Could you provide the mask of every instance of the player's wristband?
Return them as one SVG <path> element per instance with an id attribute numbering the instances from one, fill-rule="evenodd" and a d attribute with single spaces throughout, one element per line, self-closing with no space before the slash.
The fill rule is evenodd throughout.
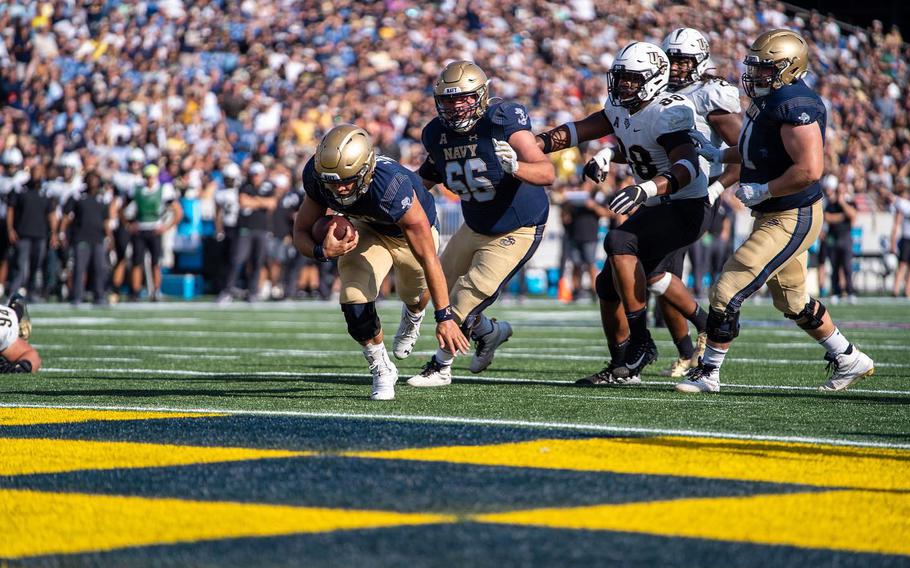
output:
<path id="1" fill-rule="evenodd" d="M 445 321 L 454 320 L 455 315 L 451 306 L 451 305 L 442 308 L 434 311 L 434 317 L 436 322 L 440 323 Z"/>
<path id="2" fill-rule="evenodd" d="M 657 184 L 653 180 L 649 180 L 641 183 L 639 186 L 649 199 L 657 195 Z"/>
<path id="3" fill-rule="evenodd" d="M 663 172 L 658 175 L 663 177 L 667 179 L 670 193 L 674 193 L 680 189 L 680 183 L 676 176 L 670 171 L 666 171 L 668 172 Z"/>
<path id="4" fill-rule="evenodd" d="M 322 262 L 328 262 L 329 258 L 324 253 L 323 245 L 317 244 L 313 246 L 313 256 L 317 261 Z"/>

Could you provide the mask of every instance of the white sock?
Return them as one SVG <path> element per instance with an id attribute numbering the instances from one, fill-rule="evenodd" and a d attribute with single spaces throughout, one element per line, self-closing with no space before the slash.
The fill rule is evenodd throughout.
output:
<path id="1" fill-rule="evenodd" d="M 837 327 L 831 335 L 817 342 L 826 349 L 829 354 L 835 356 L 846 352 L 850 345 L 850 343 Z"/>
<path id="2" fill-rule="evenodd" d="M 707 365 L 711 365 L 720 368 L 724 360 L 726 354 L 728 350 L 726 349 L 721 349 L 708 345 L 702 358 L 702 362 Z"/>
<path id="3" fill-rule="evenodd" d="M 384 360 L 388 359 L 388 355 L 384 343 L 380 343 L 378 344 L 367 344 L 363 346 L 363 353 L 368 362 L 372 363 L 377 360 Z"/>
<path id="4" fill-rule="evenodd" d="M 455 355 L 442 348 L 438 348 L 435 355 L 435 358 L 438 363 L 444 366 L 451 366 L 455 357 Z"/>
<path id="5" fill-rule="evenodd" d="M 487 335 L 493 331 L 493 322 L 483 314 L 480 314 L 471 334 L 472 339 L 476 340 Z"/>
<path id="6" fill-rule="evenodd" d="M 404 310 L 411 322 L 416 323 L 420 321 L 424 316 L 426 310 L 421 310 L 418 312 L 412 312 L 406 305 Z"/>

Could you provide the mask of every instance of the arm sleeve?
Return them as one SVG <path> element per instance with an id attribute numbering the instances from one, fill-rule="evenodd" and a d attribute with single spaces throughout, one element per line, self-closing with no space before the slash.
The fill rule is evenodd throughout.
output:
<path id="1" fill-rule="evenodd" d="M 504 137 L 506 141 L 517 131 L 526 130 L 531 131 L 531 123 L 529 115 L 526 108 L 522 104 L 505 102 L 499 104 L 494 111 L 492 117 L 492 122 L 496 125 L 502 128 Z"/>

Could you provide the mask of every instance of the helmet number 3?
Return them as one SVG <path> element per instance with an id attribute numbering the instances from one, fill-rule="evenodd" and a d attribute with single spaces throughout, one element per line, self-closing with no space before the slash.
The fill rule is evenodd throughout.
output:
<path id="1" fill-rule="evenodd" d="M 446 186 L 463 200 L 467 201 L 472 199 L 480 202 L 491 201 L 495 195 L 495 188 L 489 179 L 478 175 L 487 171 L 487 165 L 482 158 L 472 158 L 463 163 L 456 161 L 450 161 L 446 163 Z"/>

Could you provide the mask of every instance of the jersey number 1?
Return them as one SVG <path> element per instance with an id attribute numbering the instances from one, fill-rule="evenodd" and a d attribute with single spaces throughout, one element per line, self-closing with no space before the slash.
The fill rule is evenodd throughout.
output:
<path id="1" fill-rule="evenodd" d="M 492 183 L 488 178 L 477 175 L 487 171 L 487 166 L 484 160 L 480 158 L 471 158 L 462 165 L 459 161 L 451 161 L 446 163 L 446 186 L 463 200 L 473 199 L 479 202 L 491 201 L 495 195 L 495 189 Z"/>

